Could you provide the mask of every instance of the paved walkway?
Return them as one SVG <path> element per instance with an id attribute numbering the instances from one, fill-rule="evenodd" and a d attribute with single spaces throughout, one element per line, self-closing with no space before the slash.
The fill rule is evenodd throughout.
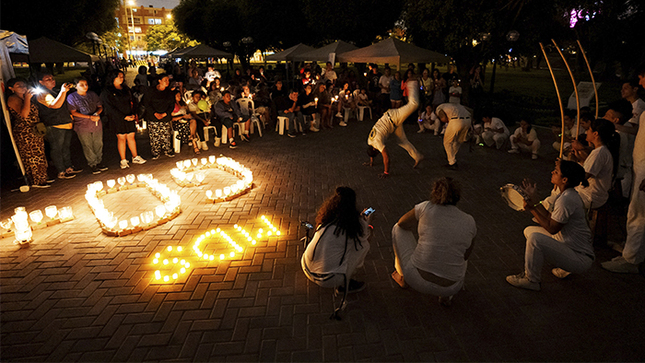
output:
<path id="1" fill-rule="evenodd" d="M 168 175 L 177 160 L 193 157 L 186 147 L 175 159 L 161 158 L 122 172 L 114 157 L 107 159 L 110 170 L 97 176 L 84 171 L 76 179 L 55 182 L 51 189 L 23 193 L 3 192 L 0 218 L 9 218 L 15 206 L 24 206 L 30 211 L 52 205 L 73 207 L 76 220 L 36 231 L 30 248 L 18 249 L 10 238 L 0 239 L 1 361 L 370 361 L 642 361 L 645 356 L 645 279 L 638 275 L 615 275 L 601 269 L 598 263 L 614 256 L 616 252 L 600 250 L 593 268 L 586 274 L 558 281 L 545 266 L 541 293 L 517 289 L 507 284 L 504 276 L 522 271 L 524 246 L 523 228 L 532 223 L 528 214 L 512 211 L 499 198 L 498 187 L 528 177 L 535 179 L 544 195 L 549 189 L 549 175 L 556 154 L 544 147 L 542 159 L 536 160 L 486 148 L 463 147 L 459 156 L 460 171 L 447 171 L 440 137 L 416 133 L 416 126 L 405 126 L 409 139 L 427 157 L 418 171 L 411 168 L 413 161 L 400 147 L 390 143 L 392 166 L 389 180 L 377 179 L 380 164 L 372 168 L 360 166 L 366 159 L 366 140 L 372 122 L 351 122 L 349 126 L 291 139 L 271 132 L 233 150 L 215 147 L 201 155 L 228 155 L 253 170 L 256 185 L 250 193 L 228 202 L 214 204 L 205 202 L 204 190 L 223 186 L 222 173 L 210 172 L 208 186 L 181 189 Z M 445 175 L 453 176 L 463 184 L 463 198 L 458 207 L 474 216 L 478 229 L 477 243 L 468 267 L 465 290 L 457 295 L 451 308 L 440 307 L 436 298 L 399 288 L 389 277 L 393 269 L 390 229 L 400 216 L 427 197 L 432 179 Z M 367 282 L 367 290 L 350 296 L 342 321 L 331 321 L 332 293 L 307 281 L 300 268 L 301 242 L 300 220 L 313 221 L 318 207 L 337 185 L 349 185 L 357 190 L 360 207 L 375 207 L 375 232 L 365 265 L 357 277 Z M 176 219 L 153 229 L 118 238 L 103 235 L 84 198 L 87 183 L 116 178 L 131 172 L 152 174 L 181 195 L 183 211 Z M 283 234 L 278 238 L 260 239 L 254 247 L 241 242 L 246 249 L 242 255 L 222 262 L 199 262 L 186 251 L 185 258 L 193 264 L 187 276 L 172 284 L 155 284 L 152 258 L 168 246 L 182 246 L 189 252 L 195 239 L 206 231 L 220 227 L 238 241 L 243 241 L 232 228 L 235 223 L 254 233 L 264 227 L 259 216 L 266 215 Z M 133 213 L 143 210 L 152 200 L 143 189 L 106 196 L 106 204 Z M 614 217 L 612 238 L 620 239 L 621 224 Z M 150 157 L 145 138 L 139 140 L 142 157 Z M 204 248 L 225 251 L 221 243 Z"/>

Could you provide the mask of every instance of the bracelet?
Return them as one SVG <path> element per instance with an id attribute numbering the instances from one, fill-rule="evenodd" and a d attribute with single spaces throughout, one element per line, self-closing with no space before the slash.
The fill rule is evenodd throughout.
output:
<path id="1" fill-rule="evenodd" d="M 372 231 L 374 228 L 370 223 L 368 226 Z"/>
<path id="2" fill-rule="evenodd" d="M 542 201 L 539 202 L 533 205 L 533 208 L 537 208 L 538 206 L 542 204 Z"/>

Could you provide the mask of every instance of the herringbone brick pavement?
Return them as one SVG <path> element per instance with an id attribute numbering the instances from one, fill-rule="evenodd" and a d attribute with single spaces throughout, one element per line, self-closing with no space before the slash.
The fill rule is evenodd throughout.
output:
<path id="1" fill-rule="evenodd" d="M 171 180 L 169 172 L 177 160 L 192 157 L 187 148 L 174 159 L 163 158 L 121 171 L 113 158 L 109 160 L 110 171 L 95 176 L 85 172 L 72 180 L 58 181 L 48 190 L 34 190 L 26 194 L 3 192 L 1 218 L 8 218 L 19 205 L 30 211 L 52 205 L 72 205 L 76 220 L 34 232 L 34 242 L 24 250 L 13 245 L 11 237 L 0 240 L 1 361 L 521 361 L 642 361 L 645 356 L 644 278 L 638 275 L 620 276 L 603 271 L 598 264 L 616 254 L 607 250 L 597 250 L 597 261 L 588 273 L 559 281 L 545 269 L 542 292 L 523 291 L 506 284 L 504 277 L 522 270 L 524 245 L 522 229 L 531 223 L 529 215 L 509 209 L 499 198 L 498 188 L 509 182 L 519 183 L 524 176 L 535 179 L 544 195 L 549 189 L 549 175 L 556 154 L 545 147 L 540 161 L 486 148 L 464 146 L 459 155 L 460 171 L 447 171 L 440 137 L 416 133 L 416 126 L 405 126 L 410 140 L 427 157 L 418 171 L 411 168 L 413 160 L 392 142 L 389 146 L 392 160 L 391 177 L 382 181 L 375 176 L 382 166 L 363 167 L 367 136 L 372 122 L 351 122 L 349 126 L 291 139 L 271 132 L 235 149 L 213 148 L 202 155 L 228 155 L 253 170 L 256 185 L 251 192 L 227 203 L 206 203 L 204 191 L 235 180 L 222 172 L 210 171 L 208 185 L 182 189 Z M 445 175 L 455 176 L 463 185 L 463 198 L 458 207 L 474 216 L 478 229 L 477 243 L 468 267 L 465 290 L 457 295 L 451 308 L 442 308 L 434 298 L 398 288 L 389 278 L 393 265 L 390 231 L 394 223 L 417 202 L 427 199 L 432 179 Z M 303 251 L 299 221 L 313 221 L 318 207 L 337 185 L 349 185 L 357 190 L 360 206 L 376 208 L 371 251 L 357 278 L 367 281 L 367 290 L 350 296 L 342 321 L 330 320 L 332 293 L 307 281 L 301 270 L 299 259 Z M 183 212 L 175 219 L 156 228 L 123 237 L 104 236 L 83 197 L 88 183 L 141 172 L 150 173 L 180 193 Z M 251 233 L 265 227 L 258 218 L 265 214 L 283 233 L 279 238 L 263 239 L 232 260 L 195 262 L 187 275 L 173 284 L 154 284 L 152 258 L 156 252 L 164 253 L 166 246 L 183 246 L 187 252 L 196 238 L 206 231 L 220 227 L 238 241 L 232 226 L 237 223 Z M 119 215 L 137 215 L 156 199 L 140 189 L 106 196 L 105 203 Z M 620 239 L 623 220 L 617 214 L 612 220 L 612 238 Z M 207 253 L 230 251 L 222 244 L 211 243 Z M 143 141 L 139 147 L 144 158 L 150 155 Z"/>

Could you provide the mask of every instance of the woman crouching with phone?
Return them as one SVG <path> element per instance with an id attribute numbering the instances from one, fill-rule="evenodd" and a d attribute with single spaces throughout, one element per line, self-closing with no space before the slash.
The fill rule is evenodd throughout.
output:
<path id="1" fill-rule="evenodd" d="M 316 231 L 311 241 L 307 246 L 301 261 L 303 270 L 308 279 L 320 286 L 326 288 L 337 288 L 339 292 L 344 292 L 346 286 L 348 293 L 362 291 L 366 283 L 352 279 L 356 269 L 361 268 L 370 246 L 368 240 L 371 234 L 371 213 L 359 212 L 356 206 L 356 194 L 354 190 L 348 187 L 338 187 L 333 195 L 323 203 L 317 214 L 316 221 Z"/>

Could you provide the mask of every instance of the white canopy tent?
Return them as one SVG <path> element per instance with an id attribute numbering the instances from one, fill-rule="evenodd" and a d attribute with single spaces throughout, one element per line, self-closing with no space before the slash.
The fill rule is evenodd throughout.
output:
<path id="1" fill-rule="evenodd" d="M 399 70 L 402 63 L 429 63 L 433 62 L 440 63 L 446 63 L 451 60 L 448 56 L 407 43 L 394 38 L 388 38 L 378 43 L 352 51 L 346 52 L 338 55 L 338 61 L 343 62 L 366 63 L 383 63 L 396 64 Z"/>
<path id="2" fill-rule="evenodd" d="M 334 62 L 334 58 L 337 58 L 339 54 L 359 49 L 359 48 L 352 44 L 342 41 L 338 41 L 314 50 L 296 55 L 293 58 L 294 61 L 310 61 L 325 62 L 329 61 Z"/>

